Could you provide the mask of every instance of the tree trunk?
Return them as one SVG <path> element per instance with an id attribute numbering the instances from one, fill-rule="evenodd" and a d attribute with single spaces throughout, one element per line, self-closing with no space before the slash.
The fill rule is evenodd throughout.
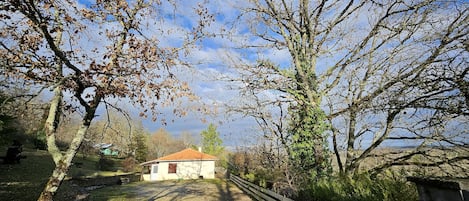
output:
<path id="1" fill-rule="evenodd" d="M 70 146 L 65 155 L 63 155 L 56 165 L 52 175 L 49 179 L 43 191 L 37 201 L 48 201 L 53 200 L 53 197 L 56 193 L 61 183 L 65 177 L 70 167 L 71 163 L 84 139 L 86 133 L 90 125 L 91 121 L 94 117 L 97 106 L 97 104 L 89 109 L 83 119 L 82 124 L 78 130 L 70 145 Z"/>
<path id="2" fill-rule="evenodd" d="M 342 174 L 344 173 L 343 164 L 341 159 L 340 154 L 338 147 L 337 141 L 338 131 L 332 127 L 331 126 L 332 130 L 332 134 L 333 150 L 334 153 L 336 158 L 339 171 L 340 174 Z M 330 122 L 332 122 L 331 120 Z"/>
<path id="3" fill-rule="evenodd" d="M 45 123 L 45 127 L 47 147 L 48 152 L 50 153 L 53 159 L 56 166 L 58 165 L 59 161 L 63 156 L 58 148 L 56 144 L 55 137 L 57 127 L 59 123 L 60 114 L 61 112 L 60 107 L 62 100 L 63 95 L 62 92 L 60 85 L 54 88 L 54 96 L 51 101 L 50 103 L 50 107 L 48 116 Z"/>
<path id="4" fill-rule="evenodd" d="M 62 83 L 62 79 L 54 84 L 56 84 L 53 91 L 54 95 L 50 103 L 49 113 L 44 126 L 46 135 L 47 149 L 49 153 L 52 157 L 56 166 L 58 166 L 59 161 L 63 156 L 58 147 L 57 146 L 55 138 L 56 136 L 56 131 L 60 121 L 61 107 L 63 96 L 62 88 L 63 89 Z M 62 39 L 62 30 L 63 26 L 60 20 L 59 20 L 61 12 L 59 8 L 55 13 L 54 17 L 57 22 L 58 30 L 57 34 L 54 40 L 54 45 L 60 46 Z M 63 79 L 63 69 L 62 62 L 59 61 L 55 66 L 55 69 L 60 78 Z"/>
<path id="5" fill-rule="evenodd" d="M 345 171 L 346 174 L 351 175 L 355 170 L 353 166 L 354 164 L 353 160 L 355 160 L 355 142 L 356 136 L 355 136 L 356 116 L 357 114 L 353 108 L 350 113 L 350 117 L 348 124 L 348 131 L 347 135 L 348 135 L 347 145 L 346 152 Z"/>

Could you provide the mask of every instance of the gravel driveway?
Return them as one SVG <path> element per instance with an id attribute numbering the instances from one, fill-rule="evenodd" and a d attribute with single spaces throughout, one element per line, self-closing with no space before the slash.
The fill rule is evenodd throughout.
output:
<path id="1" fill-rule="evenodd" d="M 251 199 L 245 194 L 234 184 L 228 181 L 215 179 L 216 180 L 194 180 L 172 181 L 146 182 L 139 182 L 121 186 L 117 186 L 96 190 L 95 192 L 91 192 L 91 200 L 105 200 L 109 201 L 114 200 L 126 200 L 165 201 L 183 200 L 202 201 L 251 201 Z"/>

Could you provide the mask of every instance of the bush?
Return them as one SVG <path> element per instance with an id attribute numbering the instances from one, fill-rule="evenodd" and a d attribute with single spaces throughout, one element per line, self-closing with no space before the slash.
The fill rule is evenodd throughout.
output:
<path id="1" fill-rule="evenodd" d="M 134 170 L 136 166 L 137 162 L 133 157 L 130 157 L 126 158 L 126 159 L 122 161 L 122 167 L 124 172 L 130 172 L 134 171 Z"/>
<path id="2" fill-rule="evenodd" d="M 378 200 L 387 201 L 403 201 L 401 200 L 409 201 L 418 200 L 418 194 L 415 186 L 405 181 L 405 178 L 400 178 L 385 176 L 378 178 L 370 178 L 370 175 L 362 174 L 351 178 L 343 176 L 341 177 L 332 177 L 321 179 L 315 182 L 311 182 L 307 188 L 299 192 L 298 196 L 295 200 L 306 200 L 317 201 L 321 200 L 328 201 L 374 201 Z"/>
<path id="3" fill-rule="evenodd" d="M 37 138 L 33 139 L 33 143 L 35 148 L 41 150 L 45 150 L 47 149 L 46 140 L 46 135 L 44 131 L 39 131 L 36 133 L 36 137 Z"/>
<path id="4" fill-rule="evenodd" d="M 249 173 L 244 175 L 244 179 L 245 179 L 250 182 L 252 183 L 255 182 L 256 176 L 254 173 Z"/>
<path id="5" fill-rule="evenodd" d="M 102 171 L 113 171 L 115 170 L 114 165 L 114 161 L 112 160 L 102 156 L 102 158 L 101 156 L 98 162 L 98 169 Z"/>

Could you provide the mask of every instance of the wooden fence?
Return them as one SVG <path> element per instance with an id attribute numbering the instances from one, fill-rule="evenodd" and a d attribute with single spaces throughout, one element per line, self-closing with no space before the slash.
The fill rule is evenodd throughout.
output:
<path id="1" fill-rule="evenodd" d="M 230 176 L 230 180 L 234 183 L 242 190 L 250 195 L 255 199 L 261 201 L 259 200 L 274 201 L 293 201 L 293 200 L 276 193 L 272 191 L 258 186 L 242 179 L 241 178 L 231 174 Z"/>

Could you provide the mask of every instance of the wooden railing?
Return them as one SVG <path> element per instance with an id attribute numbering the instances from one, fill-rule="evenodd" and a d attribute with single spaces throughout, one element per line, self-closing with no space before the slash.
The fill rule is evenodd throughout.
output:
<path id="1" fill-rule="evenodd" d="M 234 175 L 230 175 L 230 180 L 234 183 L 242 190 L 250 195 L 255 199 L 261 201 L 261 200 L 272 201 L 293 201 L 293 200 L 276 193 L 270 190 L 263 188 L 244 180 L 239 177 Z"/>

